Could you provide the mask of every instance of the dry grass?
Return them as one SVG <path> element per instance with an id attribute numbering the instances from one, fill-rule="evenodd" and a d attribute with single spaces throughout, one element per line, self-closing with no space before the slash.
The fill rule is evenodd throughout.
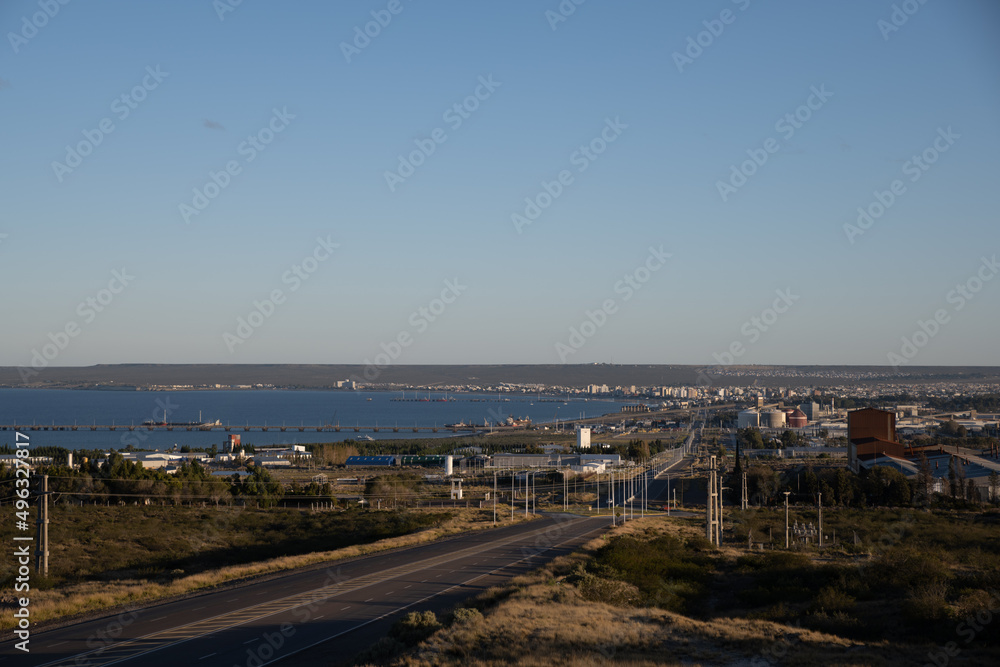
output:
<path id="1" fill-rule="evenodd" d="M 587 600 L 571 575 L 608 539 L 604 535 L 589 542 L 579 552 L 557 559 L 543 568 L 484 594 L 472 604 L 484 611 L 484 617 L 471 617 L 438 631 L 414 651 L 396 660 L 394 664 L 415 667 L 434 665 L 467 665 L 487 667 L 514 664 L 530 666 L 553 665 L 726 665 L 744 667 L 763 665 L 871 665 L 918 664 L 927 657 L 918 649 L 882 642 L 862 643 L 823 633 L 770 621 L 728 617 L 699 620 L 661 609 Z M 633 521 L 611 534 L 653 537 L 667 533 L 685 539 L 700 532 L 696 527 L 680 522 L 646 519 Z"/>
<path id="2" fill-rule="evenodd" d="M 492 527 L 492 511 L 473 509 L 455 509 L 452 517 L 436 527 L 367 544 L 355 545 L 335 550 L 270 559 L 259 562 L 221 568 L 180 578 L 165 584 L 142 578 L 120 580 L 116 582 L 87 582 L 45 590 L 32 590 L 31 599 L 32 622 L 38 623 L 75 615 L 143 603 L 211 588 L 229 582 L 308 566 L 320 563 L 349 559 L 388 550 L 421 544 L 449 536 Z M 8 613 L 0 616 L 0 630 L 13 629 L 15 619 Z M 515 523 L 526 520 L 523 515 L 516 515 Z M 11 602 L 6 595 L 0 604 Z"/>

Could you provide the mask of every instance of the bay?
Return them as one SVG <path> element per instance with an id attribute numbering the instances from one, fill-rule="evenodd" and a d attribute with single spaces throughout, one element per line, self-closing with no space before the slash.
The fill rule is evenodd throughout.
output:
<path id="1" fill-rule="evenodd" d="M 123 448 L 131 444 L 134 448 L 163 450 L 178 446 L 204 447 L 221 446 L 229 436 L 224 430 L 207 431 L 126 429 L 148 420 L 161 421 L 176 422 L 220 422 L 240 434 L 245 445 L 282 445 L 353 440 L 364 434 L 380 440 L 453 436 L 450 431 L 413 433 L 408 427 L 443 427 L 447 424 L 460 423 L 480 425 L 502 421 L 509 417 L 530 419 L 535 423 L 549 423 L 616 412 L 632 401 L 560 397 L 543 395 L 499 395 L 433 392 L 380 392 L 301 390 L 120 391 L 0 388 L 0 425 L 45 426 L 78 426 L 76 431 L 27 430 L 32 446 L 57 446 L 72 449 Z M 340 432 L 297 431 L 298 427 L 314 427 L 338 424 L 344 429 Z M 125 426 L 115 431 L 90 431 L 88 424 Z M 13 445 L 14 432 L 0 430 L 0 444 Z M 379 433 L 352 431 L 354 426 L 380 426 Z M 242 430 L 246 425 L 270 427 L 268 432 Z M 399 427 L 399 432 L 384 430 Z"/>

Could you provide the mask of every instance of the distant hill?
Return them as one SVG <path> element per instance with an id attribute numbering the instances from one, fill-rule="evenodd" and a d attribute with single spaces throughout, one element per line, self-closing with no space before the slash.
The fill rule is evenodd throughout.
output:
<path id="1" fill-rule="evenodd" d="M 375 384 L 424 385 L 496 385 L 503 382 L 581 387 L 592 384 L 651 386 L 696 385 L 702 377 L 702 383 L 714 386 L 744 386 L 756 383 L 762 386 L 824 386 L 880 383 L 979 382 L 1000 383 L 1000 367 L 906 367 L 900 376 L 890 367 L 859 366 L 725 366 L 588 364 L 581 365 L 393 365 L 375 373 L 368 368 L 368 376 Z M 160 385 L 241 385 L 264 384 L 293 388 L 314 388 L 333 387 L 337 381 L 353 378 L 366 383 L 366 367 L 361 365 L 310 365 L 288 364 L 235 365 L 157 364 L 123 364 L 80 367 L 54 367 L 41 370 L 24 384 L 17 367 L 0 367 L 0 387 L 42 387 L 103 388 Z"/>

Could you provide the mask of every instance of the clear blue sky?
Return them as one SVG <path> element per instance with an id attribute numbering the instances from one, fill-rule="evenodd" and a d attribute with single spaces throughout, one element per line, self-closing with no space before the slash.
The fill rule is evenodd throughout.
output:
<path id="1" fill-rule="evenodd" d="M 50 363 L 361 363 L 402 335 L 397 363 L 705 363 L 738 342 L 744 363 L 882 364 L 941 309 L 943 322 L 912 357 L 913 364 L 999 364 L 1000 275 L 963 303 L 950 291 L 997 270 L 980 264 L 1000 250 L 996 199 L 1000 132 L 1000 6 L 989 0 L 928 1 L 891 32 L 892 1 L 587 2 L 557 23 L 558 0 L 491 2 L 458 1 L 270 2 L 247 0 L 224 14 L 211 0 L 70 2 L 48 19 L 35 0 L 11 0 L 0 6 L 0 108 L 2 112 L 0 268 L 3 283 L 0 365 L 25 365 L 68 325 L 75 333 Z M 389 188 L 385 174 L 438 129 L 445 138 L 411 175 Z M 906 190 L 860 235 L 844 229 L 898 179 Z M 568 185 L 530 225 L 511 221 L 565 169 Z M 239 171 L 197 216 L 181 211 L 232 160 Z M 403 9 L 362 48 L 345 56 L 343 46 L 390 4 Z M 313 254 L 319 237 L 340 245 L 302 282 L 286 272 Z M 285 300 L 246 337 L 236 326 L 276 289 Z M 719 191 L 750 151 L 768 158 L 738 189 Z M 89 142 L 105 118 L 114 128 L 69 172 L 66 148 Z M 276 110 L 291 114 L 250 162 L 247 137 L 267 128 Z M 570 333 L 607 302 L 612 312 L 575 339 Z M 592 161 L 576 151 L 584 144 L 602 148 L 602 132 L 613 141 Z M 772 320 L 776 289 L 798 297 Z M 445 113 L 479 90 L 467 119 Z M 797 111 L 808 118 L 793 132 L 775 122 Z M 127 285 L 117 294 L 102 291 L 123 267 Z M 923 170 L 907 162 L 927 149 L 936 161 Z M 691 39 L 708 45 L 679 63 Z M 627 274 L 646 280 L 636 292 L 622 282 Z M 418 309 L 444 309 L 431 323 Z M 455 278 L 461 288 L 434 303 Z M 109 301 L 99 313 L 87 298 Z M 670 259 L 648 259 L 660 246 Z"/>

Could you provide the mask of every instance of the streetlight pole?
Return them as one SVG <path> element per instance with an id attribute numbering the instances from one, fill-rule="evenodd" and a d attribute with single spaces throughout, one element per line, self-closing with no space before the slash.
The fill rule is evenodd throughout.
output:
<path id="1" fill-rule="evenodd" d="M 822 508 L 822 494 L 820 491 L 818 494 L 818 514 L 819 532 L 818 543 L 820 548 L 823 548 L 824 544 L 823 531 Z"/>
<path id="2" fill-rule="evenodd" d="M 785 520 L 786 525 L 785 528 L 786 546 L 785 544 L 787 550 L 790 546 L 789 539 L 789 499 L 790 491 L 784 491 L 785 499 Z"/>
<path id="3" fill-rule="evenodd" d="M 612 519 L 612 525 L 615 526 L 616 524 L 616 514 L 614 500 L 614 475 L 613 471 L 609 471 L 609 506 L 611 511 Z"/>
<path id="4" fill-rule="evenodd" d="M 494 478 L 493 501 L 493 523 L 496 527 L 497 519 L 497 474 L 494 470 Z"/>

